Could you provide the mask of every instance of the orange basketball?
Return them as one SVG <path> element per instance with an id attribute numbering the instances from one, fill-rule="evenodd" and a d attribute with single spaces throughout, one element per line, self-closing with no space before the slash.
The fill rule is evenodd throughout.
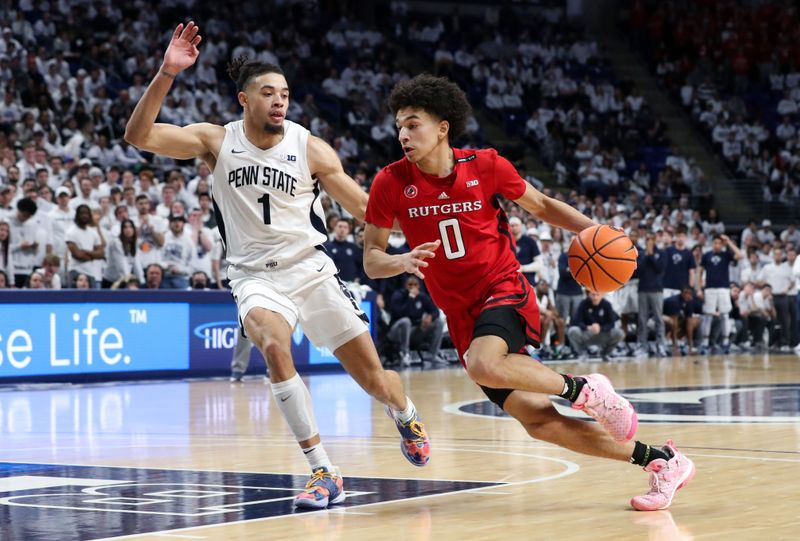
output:
<path id="1" fill-rule="evenodd" d="M 602 293 L 610 292 L 619 288 L 629 280 L 637 266 L 637 257 L 638 253 L 630 238 L 620 229 L 607 225 L 596 225 L 585 229 L 573 238 L 568 251 L 568 259 L 570 271 L 577 282 L 590 290 Z"/>

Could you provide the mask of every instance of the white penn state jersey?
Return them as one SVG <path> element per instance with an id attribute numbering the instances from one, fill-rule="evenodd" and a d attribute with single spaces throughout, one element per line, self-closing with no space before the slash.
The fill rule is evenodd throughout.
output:
<path id="1" fill-rule="evenodd" d="M 243 119 L 225 125 L 226 131 L 213 173 L 215 180 L 212 190 L 212 198 L 219 230 L 231 265 L 242 270 L 277 270 L 287 264 L 300 258 L 310 250 L 327 241 L 322 205 L 319 199 L 320 186 L 310 173 L 307 158 L 308 129 L 284 119 L 284 137 L 280 143 L 267 150 L 259 149 L 245 137 Z"/>

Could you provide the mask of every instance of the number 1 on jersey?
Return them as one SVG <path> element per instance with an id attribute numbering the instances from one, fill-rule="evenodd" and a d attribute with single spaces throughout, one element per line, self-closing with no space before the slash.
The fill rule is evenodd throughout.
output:
<path id="1" fill-rule="evenodd" d="M 451 218 L 438 223 L 443 248 L 447 259 L 457 259 L 465 256 L 466 252 L 458 220 L 454 218 Z M 448 232 L 448 228 L 452 228 L 452 235 Z"/>
<path id="2" fill-rule="evenodd" d="M 269 199 L 269 194 L 265 194 L 256 201 L 262 203 L 263 209 L 263 218 L 264 224 L 269 225 L 271 224 L 270 206 Z"/>

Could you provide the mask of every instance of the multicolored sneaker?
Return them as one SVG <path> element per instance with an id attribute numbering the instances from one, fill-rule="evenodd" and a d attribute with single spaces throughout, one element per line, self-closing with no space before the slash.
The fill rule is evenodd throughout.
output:
<path id="1" fill-rule="evenodd" d="M 603 427 L 612 437 L 617 442 L 628 442 L 634 435 L 638 425 L 638 419 L 633 407 L 627 400 L 615 392 L 608 378 L 601 374 L 582 375 L 586 382 L 581 391 L 581 395 L 571 407 L 583 411 L 600 423 Z"/>
<path id="2" fill-rule="evenodd" d="M 407 423 L 403 423 L 395 417 L 393 410 L 387 405 L 385 408 L 386 413 L 394 420 L 401 436 L 400 446 L 403 454 L 408 461 L 412 464 L 419 467 L 425 466 L 429 462 L 430 456 L 430 446 L 428 437 L 423 424 L 420 419 L 419 415 L 415 412 L 414 417 Z"/>
<path id="3" fill-rule="evenodd" d="M 645 495 L 633 497 L 630 502 L 635 509 L 641 511 L 655 511 L 668 508 L 676 492 L 692 480 L 696 472 L 693 462 L 676 449 L 672 440 L 667 440 L 663 450 L 672 457 L 667 461 L 660 459 L 653 460 L 643 469 L 650 473 L 650 491 Z"/>
<path id="4" fill-rule="evenodd" d="M 306 489 L 295 497 L 294 504 L 298 508 L 321 509 L 328 507 L 329 505 L 341 503 L 345 500 L 346 496 L 343 486 L 343 480 L 337 467 L 332 472 L 324 467 L 320 467 L 313 471 L 311 478 L 306 485 Z"/>

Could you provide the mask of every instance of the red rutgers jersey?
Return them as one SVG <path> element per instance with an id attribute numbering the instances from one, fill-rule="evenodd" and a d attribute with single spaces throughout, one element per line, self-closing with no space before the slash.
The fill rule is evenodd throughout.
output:
<path id="1" fill-rule="evenodd" d="M 519 267 L 515 254 L 515 244 L 509 230 L 507 218 L 495 195 L 500 194 L 511 200 L 519 199 L 525 192 L 527 185 L 511 164 L 493 149 L 479 150 L 453 149 L 456 162 L 453 173 L 443 178 L 427 175 L 405 158 L 386 167 L 377 174 L 369 194 L 366 221 L 381 228 L 391 228 L 397 218 L 411 248 L 439 239 L 443 242 L 435 258 L 426 260 L 430 266 L 422 269 L 427 287 L 435 303 L 446 312 L 464 309 L 485 301 L 495 286 L 510 279 L 516 283 Z"/>

